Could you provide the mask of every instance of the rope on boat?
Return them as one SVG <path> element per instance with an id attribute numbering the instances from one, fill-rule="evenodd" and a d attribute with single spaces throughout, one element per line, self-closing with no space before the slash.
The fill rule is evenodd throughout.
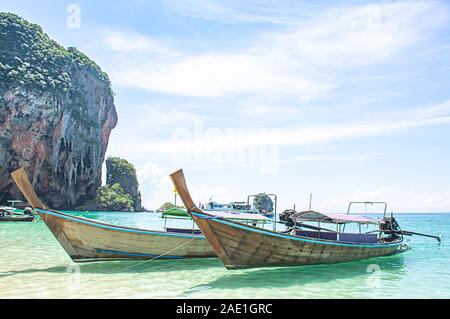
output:
<path id="1" fill-rule="evenodd" d="M 205 220 L 210 220 L 219 219 L 219 216 L 208 216 L 200 214 L 193 212 L 189 213 L 191 214 L 198 218 Z"/>
<path id="2" fill-rule="evenodd" d="M 172 252 L 187 245 L 194 240 L 199 238 L 202 236 L 196 236 L 168 251 L 153 258 L 139 262 L 139 263 L 124 267 L 121 269 L 126 269 L 131 268 L 136 266 L 141 265 L 148 262 L 156 260 L 171 253 Z"/>

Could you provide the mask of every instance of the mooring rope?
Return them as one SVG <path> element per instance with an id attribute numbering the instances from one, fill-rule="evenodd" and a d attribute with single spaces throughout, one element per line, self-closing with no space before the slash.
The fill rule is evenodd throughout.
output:
<path id="1" fill-rule="evenodd" d="M 174 251 L 187 245 L 194 240 L 199 238 L 201 237 L 199 234 L 198 236 L 194 236 L 194 237 L 181 244 L 174 248 L 164 253 L 150 259 L 142 261 L 138 263 L 120 268 L 121 270 L 130 268 L 138 266 L 151 261 L 154 261 L 161 258 L 162 257 L 167 255 Z"/>

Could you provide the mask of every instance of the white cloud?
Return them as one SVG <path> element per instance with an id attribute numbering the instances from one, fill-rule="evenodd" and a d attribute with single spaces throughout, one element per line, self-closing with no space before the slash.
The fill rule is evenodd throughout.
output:
<path id="1" fill-rule="evenodd" d="M 148 162 L 142 167 L 137 167 L 137 171 L 139 183 L 143 201 L 143 206 L 148 209 L 158 209 L 163 204 L 168 201 L 172 201 L 173 197 L 173 186 L 167 172 L 165 172 L 163 168 L 157 164 L 152 162 Z"/>
<path id="2" fill-rule="evenodd" d="M 136 119 L 132 129 L 142 131 L 143 133 L 149 130 L 150 127 L 153 131 L 159 128 L 164 128 L 175 127 L 178 125 L 183 125 L 186 123 L 190 123 L 194 121 L 203 120 L 207 119 L 207 115 L 203 114 L 199 114 L 192 112 L 187 111 L 179 110 L 175 108 L 167 110 L 163 110 L 168 106 L 142 105 L 133 108 L 134 111 L 141 115 Z"/>
<path id="3" fill-rule="evenodd" d="M 427 213 L 432 212 L 448 212 L 450 205 L 450 190 L 445 191 L 427 192 L 421 191 L 414 189 L 404 189 L 400 190 L 390 186 L 382 185 L 371 191 L 365 191 L 355 192 L 336 199 L 334 203 L 343 203 L 357 200 L 368 201 L 378 201 L 387 202 L 389 206 L 388 209 L 389 209 L 388 213 L 393 212 Z M 333 206 L 333 200 L 328 204 Z M 358 213 L 358 211 L 354 211 L 353 213 Z M 324 202 L 322 205 L 326 205 Z"/>
<path id="4" fill-rule="evenodd" d="M 284 116 L 289 115 L 294 115 L 299 116 L 299 115 L 296 109 L 291 107 L 287 107 L 279 105 L 270 105 L 262 103 L 263 104 L 245 105 L 241 107 L 239 111 L 242 115 L 249 116 L 263 116 L 281 114 Z"/>
<path id="5" fill-rule="evenodd" d="M 443 103 L 426 107 L 416 108 L 404 111 L 385 113 L 378 119 L 359 119 L 356 123 L 352 122 L 330 125 L 314 125 L 300 128 L 292 127 L 270 130 L 246 128 L 228 131 L 219 129 L 214 129 L 224 134 L 215 134 L 213 139 L 209 134 L 209 127 L 203 127 L 203 123 L 194 123 L 192 134 L 188 134 L 182 141 L 164 140 L 140 142 L 134 147 L 130 148 L 136 152 L 159 152 L 171 154 L 175 151 L 188 148 L 200 150 L 248 149 L 255 145 L 301 146 L 373 136 L 387 135 L 411 129 L 450 123 L 450 100 Z M 237 134 L 234 139 L 229 137 L 231 133 Z"/>
<path id="6" fill-rule="evenodd" d="M 324 91 L 330 89 L 329 85 L 317 82 L 289 72 L 282 64 L 278 64 L 264 56 L 248 54 L 228 54 L 212 53 L 208 54 L 190 55 L 170 61 L 151 61 L 150 57 L 148 63 L 139 60 L 139 65 L 129 65 L 124 69 L 113 71 L 115 85 L 131 86 L 153 91 L 169 94 L 189 96 L 210 97 L 217 97 L 227 95 L 264 92 L 266 94 L 284 94 L 288 92 L 293 95 L 305 98 L 319 94 Z"/>
<path id="7" fill-rule="evenodd" d="M 240 94 L 251 94 L 263 97 L 292 96 L 304 101 L 320 96 L 340 85 L 339 76 L 334 69 L 352 69 L 360 65 L 368 65 L 392 59 L 400 51 L 411 47 L 427 35 L 429 31 L 443 24 L 448 18 L 446 7 L 439 2 L 398 2 L 379 5 L 359 6 L 325 10 L 322 14 L 305 20 L 299 19 L 299 26 L 290 26 L 274 32 L 256 34 L 249 44 L 225 49 L 215 48 L 194 53 L 187 51 L 181 47 L 175 47 L 163 41 L 130 32 L 121 32 L 113 31 L 103 34 L 103 42 L 117 53 L 109 72 L 115 85 L 136 87 L 147 90 L 169 94 L 195 97 L 221 97 Z M 193 6 L 182 5 L 187 8 L 214 13 L 228 11 L 223 5 L 215 2 L 195 2 Z"/>
<path id="8" fill-rule="evenodd" d="M 149 209 L 157 209 L 166 202 L 174 202 L 174 187 L 169 175 L 173 171 L 167 171 L 157 164 L 152 162 L 148 162 L 142 167 L 137 167 L 138 178 L 143 200 L 143 206 Z M 230 191 L 227 187 L 218 185 L 198 185 L 190 183 L 189 187 L 193 198 L 205 202 L 209 200 L 213 196 L 214 199 L 218 201 L 226 201 L 224 202 L 236 200 L 232 197 L 237 195 L 236 192 Z M 182 205 L 181 199 L 178 203 L 178 205 Z"/>
<path id="9" fill-rule="evenodd" d="M 277 2 L 275 6 L 270 2 L 259 1 L 258 3 L 252 2 L 251 4 L 241 1 L 233 1 L 197 0 L 186 0 L 182 1 L 172 0 L 164 0 L 163 2 L 168 9 L 182 15 L 200 19 L 219 21 L 223 23 L 259 23 L 282 24 L 288 25 L 295 23 L 295 19 L 292 18 L 294 9 L 305 11 L 305 6 L 298 7 L 298 3 L 294 2 Z"/>
<path id="10" fill-rule="evenodd" d="M 345 69 L 351 68 L 363 64 L 372 64 L 388 59 L 396 53 L 417 43 L 425 37 L 429 31 L 445 23 L 448 19 L 448 13 L 445 5 L 438 2 L 399 2 L 333 9 L 324 12 L 314 19 L 305 22 L 293 32 L 271 35 L 268 39 L 273 41 L 274 52 L 283 51 L 289 55 L 297 58 L 304 63 L 312 63 L 316 65 L 323 65 Z"/>
<path id="11" fill-rule="evenodd" d="M 176 56 L 177 52 L 168 45 L 163 40 L 142 35 L 131 30 L 103 30 L 101 31 L 103 43 L 108 46 L 114 52 L 133 53 L 151 52 L 152 54 L 168 56 Z"/>

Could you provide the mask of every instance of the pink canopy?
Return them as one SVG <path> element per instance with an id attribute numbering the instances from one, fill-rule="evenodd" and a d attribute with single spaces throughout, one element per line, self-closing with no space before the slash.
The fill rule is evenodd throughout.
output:
<path id="1" fill-rule="evenodd" d="M 342 214 L 333 214 L 323 213 L 312 211 L 306 211 L 304 212 L 300 212 L 295 214 L 291 216 L 294 220 L 303 221 L 325 222 L 338 223 L 350 223 L 371 224 L 377 224 L 380 222 L 376 219 L 371 217 L 358 215 Z"/>

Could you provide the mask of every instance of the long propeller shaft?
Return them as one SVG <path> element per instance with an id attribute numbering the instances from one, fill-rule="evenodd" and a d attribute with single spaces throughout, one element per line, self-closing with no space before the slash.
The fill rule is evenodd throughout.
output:
<path id="1" fill-rule="evenodd" d="M 439 236 L 432 235 L 420 233 L 404 230 L 400 231 L 390 231 L 385 233 L 400 234 L 406 236 L 412 236 L 414 235 L 426 237 L 436 239 L 440 244 L 441 242 L 441 237 Z"/>

